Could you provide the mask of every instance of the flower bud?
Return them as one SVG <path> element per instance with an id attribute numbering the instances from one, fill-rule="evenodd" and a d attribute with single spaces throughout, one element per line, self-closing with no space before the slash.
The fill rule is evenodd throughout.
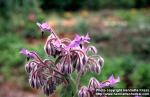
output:
<path id="1" fill-rule="evenodd" d="M 90 92 L 87 87 L 83 86 L 83 88 L 82 86 L 78 93 L 78 96 L 81 97 L 91 97 L 90 94 Z"/>
<path id="2" fill-rule="evenodd" d="M 27 73 L 30 73 L 37 64 L 34 62 L 29 62 L 25 65 L 25 69 Z"/>
<path id="3" fill-rule="evenodd" d="M 61 72 L 64 73 L 68 74 L 72 73 L 72 69 L 73 69 L 71 64 L 63 64 L 61 68 Z"/>
<path id="4" fill-rule="evenodd" d="M 104 64 L 104 60 L 101 56 L 98 60 L 98 63 L 102 68 Z"/>
<path id="5" fill-rule="evenodd" d="M 93 89 L 99 88 L 99 82 L 96 78 L 92 77 L 89 82 L 89 88 L 93 88 L 91 89 L 95 88 Z"/>
<path id="6" fill-rule="evenodd" d="M 54 92 L 55 89 L 56 91 L 56 87 L 54 83 L 55 82 L 52 82 L 49 84 L 44 85 L 43 90 L 44 94 L 46 94 L 48 96 Z"/>
<path id="7" fill-rule="evenodd" d="M 71 63 L 71 59 L 70 56 L 65 56 L 67 57 L 62 58 L 61 63 L 62 61 L 61 68 L 61 72 L 64 73 L 68 74 L 72 73 L 73 69 L 73 67 Z"/>
<path id="8" fill-rule="evenodd" d="M 95 46 L 91 46 L 86 50 L 89 51 L 90 51 L 94 53 L 95 54 L 97 54 L 97 50 Z"/>
<path id="9" fill-rule="evenodd" d="M 96 73 L 99 74 L 101 70 L 101 69 L 100 65 L 96 64 L 93 64 L 90 68 L 91 71 Z"/>
<path id="10" fill-rule="evenodd" d="M 32 77 L 30 78 L 29 79 L 29 83 L 32 88 L 34 88 L 38 89 L 42 86 L 44 85 L 44 80 L 43 80 L 38 77 L 34 77 L 36 78 Z"/>
<path id="11" fill-rule="evenodd" d="M 77 72 L 80 72 L 83 66 L 82 62 L 80 62 L 82 61 L 78 59 L 76 63 L 76 66 Z"/>

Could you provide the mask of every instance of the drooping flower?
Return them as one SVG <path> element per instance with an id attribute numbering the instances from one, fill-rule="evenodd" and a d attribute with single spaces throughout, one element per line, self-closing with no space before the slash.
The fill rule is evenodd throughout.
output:
<path id="1" fill-rule="evenodd" d="M 98 63 L 102 68 L 104 64 L 104 59 L 101 57 L 99 57 L 98 59 Z"/>
<path id="2" fill-rule="evenodd" d="M 96 64 L 92 65 L 90 69 L 91 69 L 92 72 L 99 74 L 101 70 L 101 69 L 100 65 Z"/>
<path id="3" fill-rule="evenodd" d="M 94 89 L 100 88 L 99 87 L 99 82 L 96 78 L 92 77 L 89 82 L 89 86 L 87 87 Z"/>
<path id="4" fill-rule="evenodd" d="M 27 50 L 23 48 L 20 52 L 22 54 L 28 57 L 29 58 L 33 58 L 34 56 L 34 54 Z"/>
<path id="5" fill-rule="evenodd" d="M 54 90 L 56 90 L 56 86 L 54 82 L 52 81 L 51 83 L 47 83 L 47 84 L 43 86 L 43 90 L 44 94 L 46 94 L 48 96 L 53 93 L 54 93 Z"/>
<path id="6" fill-rule="evenodd" d="M 45 22 L 43 23 L 37 23 L 38 26 L 42 32 L 47 31 L 51 32 L 51 27 L 47 24 L 49 23 Z"/>
<path id="7" fill-rule="evenodd" d="M 44 85 L 44 80 L 40 79 L 40 77 L 30 77 L 29 79 L 29 83 L 32 88 L 34 88 L 38 89 Z"/>
<path id="8" fill-rule="evenodd" d="M 36 62 L 30 61 L 32 62 L 28 62 L 25 66 L 25 68 L 28 74 L 29 73 L 38 65 Z"/>
<path id="9" fill-rule="evenodd" d="M 73 69 L 73 67 L 71 63 L 71 60 L 69 56 L 67 56 L 63 58 L 61 65 L 61 72 L 65 74 L 69 74 L 72 73 Z"/>
<path id="10" fill-rule="evenodd" d="M 89 89 L 85 86 L 82 86 L 78 93 L 78 96 L 81 97 L 91 97 Z"/>

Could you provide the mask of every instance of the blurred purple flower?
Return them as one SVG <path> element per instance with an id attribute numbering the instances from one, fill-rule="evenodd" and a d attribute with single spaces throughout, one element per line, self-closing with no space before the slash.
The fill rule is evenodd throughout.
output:
<path id="1" fill-rule="evenodd" d="M 141 97 L 137 95 L 135 96 L 133 97 Z"/>
<path id="2" fill-rule="evenodd" d="M 85 42 L 89 43 L 90 38 L 88 34 L 84 35 L 86 36 L 81 36 L 77 34 L 74 40 L 81 42 Z"/>
<path id="3" fill-rule="evenodd" d="M 24 49 L 21 49 L 20 53 L 27 56 L 27 57 L 32 58 L 34 57 L 34 54 L 29 52 L 29 51 L 23 48 Z"/>
<path id="4" fill-rule="evenodd" d="M 120 81 L 120 77 L 119 76 L 115 79 L 113 75 L 111 75 L 108 80 L 110 83 L 110 85 L 113 85 Z"/>
<path id="5" fill-rule="evenodd" d="M 85 43 L 89 43 L 89 39 L 90 40 L 88 33 L 86 36 L 80 36 L 77 34 L 74 39 L 69 45 L 69 46 L 66 47 L 69 48 L 80 46 L 78 45 Z"/>
<path id="6" fill-rule="evenodd" d="M 37 23 L 37 24 L 40 28 L 40 29 L 42 32 L 47 31 L 51 32 L 51 29 L 47 22 L 43 22 L 45 23 L 40 24 L 42 23 Z"/>
<path id="7" fill-rule="evenodd" d="M 120 77 L 119 76 L 115 79 L 113 75 L 111 75 L 108 80 L 107 80 L 104 82 L 100 83 L 100 87 L 103 88 L 103 87 L 112 86 L 119 82 L 120 82 Z"/>

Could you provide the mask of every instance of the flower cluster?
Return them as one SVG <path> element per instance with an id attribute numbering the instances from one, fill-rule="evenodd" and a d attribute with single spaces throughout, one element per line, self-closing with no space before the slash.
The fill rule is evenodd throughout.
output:
<path id="1" fill-rule="evenodd" d="M 104 63 L 104 59 L 101 56 L 97 55 L 97 50 L 95 46 L 93 46 L 89 45 L 90 38 L 88 34 L 82 36 L 78 35 L 77 34 L 73 40 L 71 40 L 67 38 L 59 38 L 53 30 L 48 24 L 49 23 L 37 23 L 42 33 L 46 32 L 50 32 L 50 33 L 44 46 L 45 53 L 49 56 L 53 56 L 55 60 L 48 59 L 44 59 L 44 61 L 36 52 L 23 49 L 19 52 L 27 57 L 28 61 L 25 67 L 26 70 L 29 75 L 29 83 L 32 88 L 36 88 L 37 89 L 42 88 L 44 92 L 47 96 L 51 94 L 56 90 L 56 86 L 60 85 L 61 84 L 68 85 L 69 83 L 68 76 L 73 72 L 77 72 L 77 83 L 79 87 L 80 77 L 82 76 L 87 72 L 91 72 L 99 74 Z M 89 96 L 94 94 L 94 89 L 97 88 L 101 88 L 113 85 L 117 82 L 119 82 L 119 78 L 115 79 L 112 75 L 106 82 L 98 82 L 95 78 L 91 78 L 90 82 L 88 87 L 82 87 L 79 91 L 79 97 L 91 97 L 93 96 Z"/>

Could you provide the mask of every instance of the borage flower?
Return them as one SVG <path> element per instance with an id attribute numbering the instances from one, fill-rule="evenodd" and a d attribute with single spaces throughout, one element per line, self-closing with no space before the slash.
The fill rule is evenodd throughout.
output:
<path id="1" fill-rule="evenodd" d="M 42 32 L 47 31 L 51 32 L 52 31 L 50 26 L 49 26 L 47 22 L 43 22 L 45 23 L 37 23 L 38 26 Z"/>
<path id="2" fill-rule="evenodd" d="M 104 82 L 101 82 L 100 85 L 101 88 L 110 86 L 114 86 L 116 83 L 120 82 L 120 77 L 119 76 L 115 79 L 113 75 L 112 75 L 108 78 L 109 79 Z"/>
<path id="3" fill-rule="evenodd" d="M 67 38 L 59 38 L 50 26 L 46 22 L 44 23 L 37 23 L 38 26 L 42 32 L 46 31 L 51 32 L 45 43 L 44 48 L 45 51 L 48 56 L 53 57 L 53 61 L 48 59 L 44 59 L 44 60 L 35 52 L 24 49 L 23 49 L 19 52 L 27 57 L 28 59 L 31 58 L 31 60 L 28 60 L 27 65 L 26 63 L 25 68 L 26 70 L 29 75 L 29 83 L 32 88 L 36 88 L 37 89 L 42 88 L 44 93 L 48 96 L 52 94 L 56 89 L 57 85 L 63 84 L 66 86 L 72 86 L 67 84 L 72 84 L 70 80 L 72 80 L 71 74 L 75 71 L 77 71 L 77 78 L 76 83 L 77 89 L 79 88 L 81 89 L 78 92 L 78 96 L 81 97 L 95 97 L 96 88 L 104 88 L 106 87 L 115 85 L 116 83 L 120 81 L 120 78 L 115 79 L 113 75 L 109 77 L 109 79 L 104 82 L 100 82 L 95 78 L 93 77 L 90 79 L 88 87 L 84 86 L 80 88 L 80 82 L 81 77 L 87 72 L 91 72 L 99 74 L 104 64 L 104 60 L 101 56 L 97 55 L 97 50 L 95 46 L 89 46 L 88 44 L 90 40 L 90 38 L 88 34 L 84 36 L 76 35 L 74 39 L 72 40 L 71 40 Z M 68 88 L 63 88 L 66 89 Z"/>
<path id="4" fill-rule="evenodd" d="M 34 58 L 34 54 L 27 50 L 23 48 L 20 52 L 22 54 L 28 57 L 29 58 Z"/>
<path id="5" fill-rule="evenodd" d="M 74 39 L 67 47 L 67 48 L 71 48 L 80 46 L 84 44 L 85 43 L 89 43 L 89 39 L 90 40 L 88 33 L 86 36 L 80 36 L 77 34 Z"/>

